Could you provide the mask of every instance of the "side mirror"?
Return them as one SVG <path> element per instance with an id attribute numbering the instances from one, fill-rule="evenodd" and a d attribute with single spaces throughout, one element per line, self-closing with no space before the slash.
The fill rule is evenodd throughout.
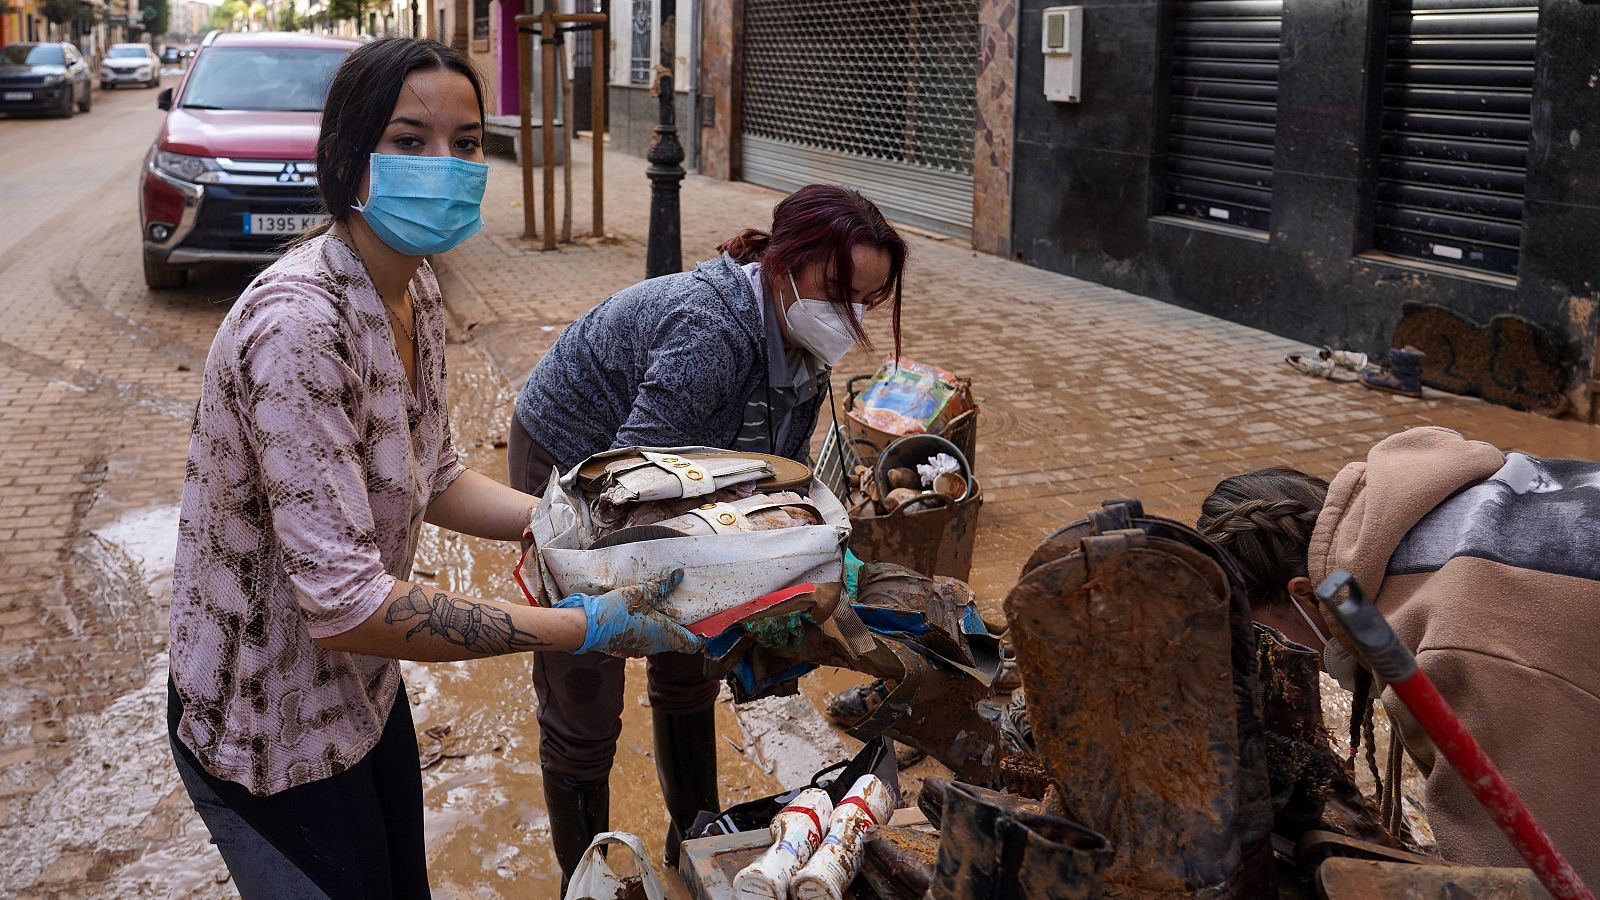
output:
<path id="1" fill-rule="evenodd" d="M 172 106 L 173 96 L 173 89 L 169 87 L 162 90 L 159 94 L 157 104 L 159 109 L 164 110 L 170 110 Z"/>

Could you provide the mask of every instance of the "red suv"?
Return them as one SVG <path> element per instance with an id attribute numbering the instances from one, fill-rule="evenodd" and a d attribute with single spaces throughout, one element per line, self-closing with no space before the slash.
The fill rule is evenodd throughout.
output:
<path id="1" fill-rule="evenodd" d="M 170 112 L 147 157 L 141 180 L 141 227 L 146 285 L 152 288 L 182 287 L 190 267 L 209 262 L 266 263 L 277 257 L 286 241 L 326 218 L 316 192 L 315 148 L 323 104 L 333 74 L 358 41 L 287 33 L 213 33 L 206 38 L 178 88 L 163 90 L 157 104 Z"/>

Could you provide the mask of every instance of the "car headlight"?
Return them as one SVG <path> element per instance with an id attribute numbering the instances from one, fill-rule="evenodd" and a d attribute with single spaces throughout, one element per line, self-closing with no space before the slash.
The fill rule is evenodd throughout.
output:
<path id="1" fill-rule="evenodd" d="M 44 86 L 52 86 L 60 84 L 65 80 L 65 76 L 61 74 L 51 74 L 45 75 L 42 82 Z"/>
<path id="2" fill-rule="evenodd" d="M 157 169 L 181 180 L 192 182 L 200 182 L 212 180 L 205 177 L 207 173 L 220 172 L 220 168 L 213 158 L 194 156 L 164 151 L 156 151 L 154 162 Z"/>

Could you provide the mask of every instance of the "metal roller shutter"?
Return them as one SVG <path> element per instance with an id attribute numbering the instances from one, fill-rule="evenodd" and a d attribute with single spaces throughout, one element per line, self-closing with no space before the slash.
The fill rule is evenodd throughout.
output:
<path id="1" fill-rule="evenodd" d="M 1269 227 L 1283 0 L 1179 0 L 1173 6 L 1171 71 L 1164 210 L 1169 214 L 1263 230 Z"/>
<path id="2" fill-rule="evenodd" d="M 1537 6 L 1497 0 L 1393 0 L 1386 45 L 1372 243 L 1377 250 L 1506 275 L 1518 273 L 1536 44 Z"/>
<path id="3" fill-rule="evenodd" d="M 744 180 L 786 191 L 811 182 L 845 183 L 861 191 L 891 218 L 945 233 L 967 237 L 971 228 L 974 134 L 976 116 L 977 0 L 747 0 L 744 6 L 742 168 Z"/>

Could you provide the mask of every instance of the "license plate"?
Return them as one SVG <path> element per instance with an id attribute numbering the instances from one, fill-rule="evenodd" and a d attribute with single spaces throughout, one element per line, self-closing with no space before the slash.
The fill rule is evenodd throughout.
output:
<path id="1" fill-rule="evenodd" d="M 8 101 L 28 101 L 33 99 L 33 93 L 22 91 L 8 91 L 3 93 L 3 100 Z"/>
<path id="2" fill-rule="evenodd" d="M 281 235 L 298 234 L 327 221 L 330 217 L 320 214 L 248 214 L 243 219 L 243 233 L 253 235 Z"/>

